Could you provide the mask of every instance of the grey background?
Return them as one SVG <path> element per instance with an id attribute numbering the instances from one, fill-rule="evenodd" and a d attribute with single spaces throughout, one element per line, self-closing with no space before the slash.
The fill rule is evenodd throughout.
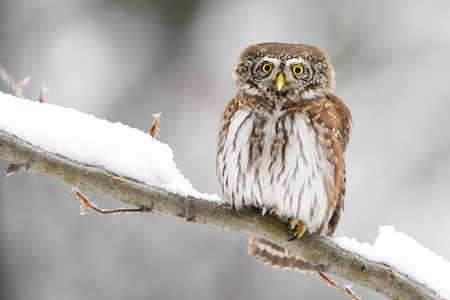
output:
<path id="1" fill-rule="evenodd" d="M 444 0 L 431 2 L 419 1 L 237 1 L 176 0 L 170 1 L 99 1 L 9 0 L 0 2 L 0 62 L 17 81 L 28 75 L 32 77 L 25 91 L 26 96 L 36 100 L 42 84 L 50 88 L 44 101 L 78 110 L 148 131 L 153 120 L 150 114 L 162 112 L 159 139 L 172 147 L 179 170 L 202 192 L 219 193 L 219 188 L 215 174 L 215 151 L 219 114 L 236 92 L 230 75 L 241 50 L 250 44 L 271 41 L 312 44 L 329 53 L 337 74 L 336 94 L 349 106 L 355 123 L 346 156 L 348 180 L 345 212 L 335 235 L 354 237 L 363 242 L 373 242 L 380 225 L 392 225 L 443 257 L 450 259 L 450 203 L 448 194 L 450 177 L 450 130 L 448 122 L 449 103 L 450 2 Z M 79 217 L 79 203 L 68 187 L 24 172 L 0 179 L 0 299 L 335 299 L 349 299 L 328 286 L 317 277 L 273 270 L 257 263 L 245 253 L 247 236 L 148 214 L 101 216 L 94 213 Z M 89 195 L 100 206 L 107 209 L 123 205 L 118 201 Z M 375 293 L 356 287 L 363 299 L 385 299 Z M 8 163 L 0 160 L 0 170 L 6 170 Z M 4 83 L 0 83 L 1 91 L 11 91 Z"/>

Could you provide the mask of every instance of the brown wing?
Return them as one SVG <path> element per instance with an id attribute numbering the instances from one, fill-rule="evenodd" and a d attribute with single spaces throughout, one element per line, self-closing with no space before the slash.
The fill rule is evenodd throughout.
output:
<path id="1" fill-rule="evenodd" d="M 343 101 L 336 96 L 332 94 L 327 95 L 328 100 L 332 103 L 334 107 L 339 120 L 336 127 L 339 131 L 337 136 L 344 152 L 349 141 L 349 137 L 351 129 L 351 124 L 352 120 L 350 112 L 346 106 Z"/>
<path id="2" fill-rule="evenodd" d="M 328 224 L 326 235 L 331 237 L 335 230 L 340 218 L 340 213 L 344 208 L 344 204 L 346 181 L 346 177 L 344 155 L 349 138 L 351 127 L 351 115 L 345 104 L 339 98 L 332 94 L 327 94 L 326 98 L 330 106 L 325 106 L 326 110 L 323 116 L 328 116 L 328 123 L 335 135 L 337 142 L 333 147 L 334 153 L 343 159 L 340 159 L 335 167 L 335 186 L 337 201 L 331 218 Z"/>
<path id="3" fill-rule="evenodd" d="M 302 257 L 290 252 L 283 248 L 279 246 L 261 238 L 254 236 L 250 236 L 247 249 L 249 254 L 255 258 L 259 262 L 271 267 L 281 270 L 289 269 L 292 270 L 296 270 L 302 272 L 313 272 L 314 268 L 312 264 L 303 259 Z"/>

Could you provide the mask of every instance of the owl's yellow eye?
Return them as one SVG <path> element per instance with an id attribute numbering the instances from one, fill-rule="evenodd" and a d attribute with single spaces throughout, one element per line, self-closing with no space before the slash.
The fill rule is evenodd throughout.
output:
<path id="1" fill-rule="evenodd" d="M 305 69 L 301 66 L 297 65 L 295 66 L 294 66 L 292 70 L 295 75 L 299 75 L 303 74 L 304 70 Z"/>
<path id="2" fill-rule="evenodd" d="M 269 63 L 265 63 L 264 65 L 263 63 L 262 70 L 264 73 L 268 73 L 272 71 L 272 67 Z"/>

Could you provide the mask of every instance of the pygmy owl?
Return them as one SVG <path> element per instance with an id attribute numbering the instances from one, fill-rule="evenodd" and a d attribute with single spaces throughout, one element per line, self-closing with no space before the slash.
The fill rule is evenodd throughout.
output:
<path id="1" fill-rule="evenodd" d="M 239 91 L 223 112 L 218 142 L 217 161 L 217 171 L 225 199 L 233 203 L 238 210 L 244 206 L 255 206 L 265 211 L 269 211 L 290 222 L 289 227 L 295 237 L 302 235 L 306 229 L 324 235 L 331 236 L 335 230 L 344 206 L 345 184 L 345 173 L 344 154 L 349 138 L 351 117 L 348 109 L 342 101 L 332 93 L 335 82 L 334 70 L 327 55 L 319 49 L 311 46 L 299 44 L 264 43 L 247 47 L 242 53 L 234 69 L 234 78 Z M 251 236 L 248 247 L 249 253 L 262 263 L 281 269 L 313 270 L 312 265 L 296 255 L 266 240 Z"/>

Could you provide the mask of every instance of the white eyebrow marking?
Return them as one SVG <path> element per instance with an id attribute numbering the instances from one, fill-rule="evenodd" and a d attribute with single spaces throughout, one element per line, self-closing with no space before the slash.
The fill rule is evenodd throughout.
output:
<path id="1" fill-rule="evenodd" d="M 293 58 L 286 61 L 286 66 L 290 66 L 294 64 L 299 64 L 304 65 L 306 64 L 304 59 L 302 58 Z"/>
<path id="2" fill-rule="evenodd" d="M 275 66 L 279 66 L 280 62 L 280 60 L 279 59 L 266 56 L 262 58 L 262 61 L 266 61 L 271 63 Z"/>

